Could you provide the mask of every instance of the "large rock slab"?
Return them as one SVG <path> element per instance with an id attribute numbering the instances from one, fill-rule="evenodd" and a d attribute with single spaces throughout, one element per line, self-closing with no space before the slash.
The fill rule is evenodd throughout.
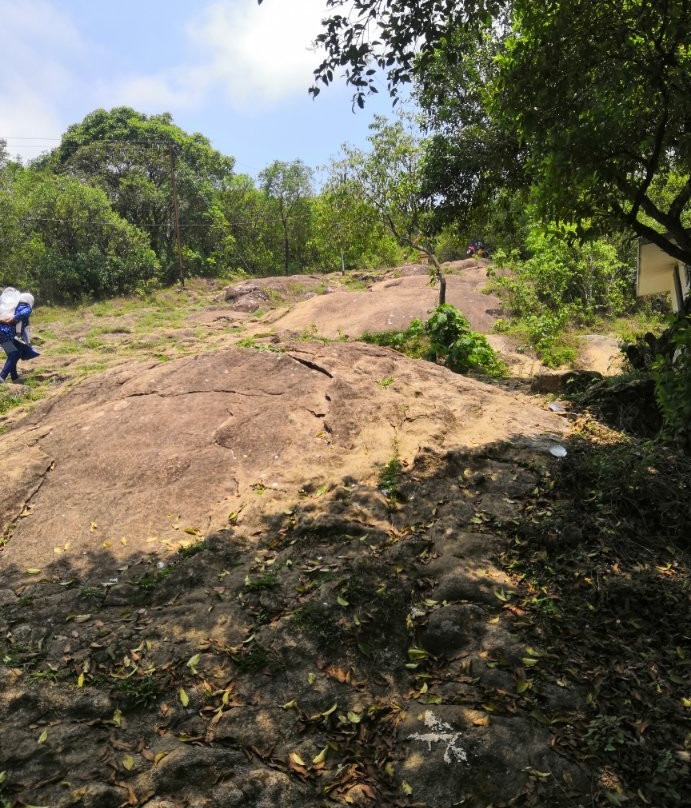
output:
<path id="1" fill-rule="evenodd" d="M 355 339 L 365 332 L 406 329 L 414 318 L 425 320 L 438 301 L 438 286 L 430 286 L 428 274 L 415 274 L 381 281 L 372 285 L 368 290 L 360 292 L 337 291 L 327 296 L 319 296 L 298 304 L 274 324 L 279 331 L 301 331 L 314 325 L 320 335 L 336 339 L 341 333 Z M 446 302 L 454 305 L 467 317 L 473 330 L 488 333 L 499 316 L 500 300 L 494 295 L 485 295 L 480 291 L 487 282 L 486 269 L 475 264 L 459 275 L 447 275 Z"/>
<path id="2" fill-rule="evenodd" d="M 0 449 L 8 494 L 0 511 L 0 531 L 10 539 L 2 552 L 3 561 L 34 568 L 63 557 L 75 565 L 81 556 L 106 549 L 116 560 L 188 541 L 233 522 L 259 530 L 271 513 L 281 514 L 302 490 L 308 493 L 351 479 L 372 481 L 394 455 L 410 460 L 421 448 L 477 447 L 498 441 L 541 440 L 546 433 L 562 434 L 564 421 L 532 404 L 529 399 L 373 345 L 303 343 L 287 346 L 285 352 L 236 348 L 159 364 L 133 364 L 91 378 L 76 388 L 37 407 L 29 417 L 2 438 Z"/>

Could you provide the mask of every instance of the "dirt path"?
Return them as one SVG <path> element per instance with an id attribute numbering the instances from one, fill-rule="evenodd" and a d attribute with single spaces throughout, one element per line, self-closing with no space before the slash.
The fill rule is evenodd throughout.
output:
<path id="1" fill-rule="evenodd" d="M 4 472 L 0 524 L 0 800 L 1 808 L 118 808 L 125 805 L 152 808 L 323 808 L 326 804 L 410 808 L 601 805 L 627 790 L 609 769 L 590 767 L 599 728 L 629 731 L 597 710 L 601 682 L 627 678 L 625 668 L 602 675 L 597 636 L 584 669 L 578 633 L 596 619 L 616 634 L 617 595 L 642 568 L 637 558 L 625 575 L 604 557 L 623 514 L 606 523 L 609 504 L 588 488 L 574 518 L 552 531 L 550 519 L 570 493 L 557 485 L 573 421 L 515 382 L 489 385 L 369 344 L 309 339 L 310 333 L 338 337 L 342 322 L 354 329 L 402 328 L 436 302 L 420 267 L 411 266 L 360 291 L 337 290 L 339 279 L 257 283 L 269 311 L 235 311 L 233 300 L 262 295 L 253 290 L 229 300 L 222 289 L 194 288 L 159 304 L 123 301 L 44 323 L 48 347 L 21 393 L 48 392 L 23 420 L 19 411 L 1 421 L 0 458 Z M 674 685 L 685 660 L 671 645 L 659 670 L 640 654 L 622 703 L 639 703 L 634 746 L 652 767 L 644 716 L 651 692 L 661 716 L 680 704 Z M 448 281 L 452 299 L 480 330 L 489 330 L 496 315 L 494 299 L 481 293 L 485 268 L 462 261 Z M 586 617 L 559 619 L 556 593 L 533 576 L 557 574 L 558 560 L 583 542 L 583 551 L 558 581 Z M 650 603 L 678 566 L 667 546 L 651 566 Z M 501 335 L 489 335 L 518 373 L 530 373 L 532 361 Z M 570 633 L 566 657 L 543 626 Z M 602 553 L 596 591 L 583 570 Z M 575 755 L 574 724 L 585 734 L 585 755 Z M 531 531 L 539 524 L 544 534 L 533 549 Z M 590 340 L 601 358 L 612 345 Z M 671 603 L 682 604 L 681 575 Z M 553 627 L 532 618 L 555 614 Z M 518 576 L 515 547 L 525 549 Z"/>

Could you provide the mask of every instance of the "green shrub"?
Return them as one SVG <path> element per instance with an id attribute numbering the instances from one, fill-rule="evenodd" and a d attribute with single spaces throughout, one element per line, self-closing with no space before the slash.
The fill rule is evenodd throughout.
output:
<path id="1" fill-rule="evenodd" d="M 375 332 L 371 333 L 367 332 L 362 335 L 360 339 L 365 342 L 393 348 L 413 358 L 429 358 L 429 343 L 426 336 L 423 322 L 418 319 L 413 319 L 408 329 L 402 332 L 396 331 Z"/>
<path id="2" fill-rule="evenodd" d="M 463 373 L 474 371 L 494 376 L 504 375 L 507 367 L 498 358 L 484 336 L 471 331 L 468 322 L 455 307 L 448 303 L 437 307 L 427 322 L 423 324 L 419 319 L 414 319 L 407 330 L 401 332 L 393 331 L 362 334 L 361 341 L 391 347 L 413 358 L 424 358 L 444 365 L 454 372 Z"/>
<path id="3" fill-rule="evenodd" d="M 687 450 L 691 449 L 691 317 L 687 316 L 682 324 L 671 337 L 675 349 L 673 358 L 661 357 L 653 362 L 653 375 L 656 387 L 656 396 L 663 418 L 663 435 L 667 440 L 674 441 Z"/>
<path id="4" fill-rule="evenodd" d="M 532 227 L 526 239 L 527 258 L 522 257 L 516 249 L 509 253 L 498 250 L 494 257 L 494 267 L 488 272 L 491 278 L 489 288 L 501 296 L 515 327 L 523 331 L 539 358 L 547 365 L 554 366 L 575 360 L 575 352 L 565 343 L 564 336 L 569 328 L 592 324 L 603 317 L 612 318 L 629 311 L 635 304 L 631 267 L 619 257 L 616 244 L 606 238 L 579 244 L 553 228 Z"/>
<path id="5" fill-rule="evenodd" d="M 471 370 L 475 370 L 494 376 L 504 375 L 507 367 L 498 358 L 484 336 L 471 331 L 468 320 L 451 304 L 437 306 L 434 313 L 425 324 L 424 329 L 430 341 L 430 348 L 437 360 L 441 359 L 448 368 L 458 373 L 465 373 Z"/>

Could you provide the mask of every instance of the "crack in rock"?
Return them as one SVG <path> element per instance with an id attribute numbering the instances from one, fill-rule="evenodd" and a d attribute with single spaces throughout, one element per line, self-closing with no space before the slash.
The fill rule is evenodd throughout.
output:
<path id="1" fill-rule="evenodd" d="M 147 391 L 131 393 L 122 398 L 127 398 L 153 396 L 158 396 L 163 398 L 172 397 L 179 397 L 187 395 L 204 394 L 209 394 L 213 393 L 238 395 L 246 397 L 283 396 L 285 391 L 272 392 L 263 390 L 256 393 L 252 393 L 236 390 L 211 388 L 204 390 L 194 390 L 166 393 L 158 391 Z"/>
<path id="2" fill-rule="evenodd" d="M 309 368 L 317 371 L 325 375 L 329 378 L 333 379 L 333 374 L 327 370 L 323 367 L 312 361 L 300 358 L 291 354 L 284 354 L 287 356 L 297 362 Z"/>
<path id="3" fill-rule="evenodd" d="M 15 517 L 11 520 L 9 529 L 6 534 L 6 538 L 11 538 L 13 524 L 19 519 L 26 508 L 29 507 L 32 501 L 36 496 L 44 484 L 49 473 L 55 466 L 55 462 L 53 458 L 46 456 L 48 461 L 46 467 L 39 474 L 39 479 L 35 487 L 24 500 L 17 512 Z"/>

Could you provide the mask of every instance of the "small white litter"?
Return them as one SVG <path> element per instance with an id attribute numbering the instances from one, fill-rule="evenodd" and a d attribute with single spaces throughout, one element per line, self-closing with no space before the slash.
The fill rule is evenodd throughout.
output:
<path id="1" fill-rule="evenodd" d="M 554 444 L 550 446 L 549 451 L 553 456 L 560 458 L 566 457 L 568 453 L 566 448 L 558 444 Z"/>

